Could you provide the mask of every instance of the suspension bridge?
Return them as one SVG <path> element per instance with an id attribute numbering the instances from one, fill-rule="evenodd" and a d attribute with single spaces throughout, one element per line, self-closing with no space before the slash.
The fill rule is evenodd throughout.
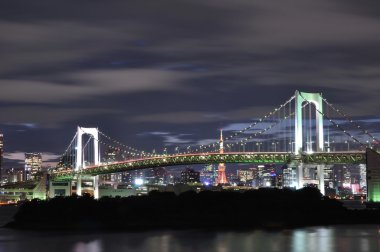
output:
<path id="1" fill-rule="evenodd" d="M 123 172 L 146 168 L 201 164 L 219 164 L 218 182 L 226 183 L 224 163 L 276 164 L 286 164 L 296 170 L 295 188 L 302 188 L 305 182 L 304 168 L 310 165 L 316 166 L 319 190 L 324 194 L 326 170 L 337 164 L 367 164 L 367 192 L 369 200 L 380 201 L 380 173 L 376 170 L 380 168 L 380 157 L 375 150 L 380 142 L 375 133 L 371 133 L 331 103 L 319 93 L 309 93 L 296 91 L 292 97 L 262 117 L 255 120 L 241 129 L 230 131 L 233 132 L 217 141 L 202 145 L 184 145 L 172 147 L 172 153 L 166 148 L 161 154 L 139 150 L 133 147 L 126 145 L 95 128 L 78 127 L 77 131 L 72 140 L 62 155 L 57 166 L 50 171 L 50 190 L 69 184 L 75 181 L 77 194 L 81 195 L 82 180 L 91 179 L 94 190 L 94 197 L 98 197 L 99 175 Z M 65 187 L 68 194 L 71 191 Z"/>

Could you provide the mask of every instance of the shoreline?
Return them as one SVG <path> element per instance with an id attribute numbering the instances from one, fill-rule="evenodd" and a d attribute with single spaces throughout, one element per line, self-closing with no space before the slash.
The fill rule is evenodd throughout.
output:
<path id="1" fill-rule="evenodd" d="M 243 193 L 235 192 L 216 192 L 206 191 L 198 193 L 189 191 L 177 196 L 171 193 L 152 192 L 147 196 L 120 198 L 103 198 L 96 200 L 89 197 L 79 197 L 75 196 L 56 198 L 47 201 L 33 200 L 20 206 L 13 221 L 3 227 L 20 230 L 60 231 L 69 230 L 86 231 L 90 230 L 103 231 L 141 231 L 169 229 L 174 230 L 192 229 L 211 230 L 277 230 L 291 229 L 316 226 L 380 224 L 380 209 L 371 209 L 349 210 L 343 206 L 343 202 L 323 197 L 317 189 L 308 188 L 295 191 L 275 189 L 266 189 Z"/>

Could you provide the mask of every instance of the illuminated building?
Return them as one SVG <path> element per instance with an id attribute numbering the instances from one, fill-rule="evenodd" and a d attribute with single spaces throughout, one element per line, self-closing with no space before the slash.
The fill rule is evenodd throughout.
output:
<path id="1" fill-rule="evenodd" d="M 220 163 L 218 167 L 218 175 L 216 184 L 226 184 L 228 183 L 225 171 L 226 168 L 224 163 Z M 220 142 L 220 148 L 219 153 L 224 153 L 224 149 L 223 140 L 222 130 L 221 129 Z"/>
<path id="2" fill-rule="evenodd" d="M 200 172 L 200 180 L 202 184 L 211 185 L 215 183 L 216 173 L 215 175 L 216 170 L 213 164 L 207 164 L 209 165 L 205 165 L 205 166 Z"/>
<path id="3" fill-rule="evenodd" d="M 20 169 L 10 168 L 12 169 L 7 169 L 6 172 L 7 178 L 7 182 L 12 183 L 16 182 L 20 182 L 24 180 L 24 172 L 22 168 Z"/>
<path id="4" fill-rule="evenodd" d="M 140 178 L 144 180 L 145 180 L 145 175 L 144 170 L 133 170 L 135 171 L 130 171 L 121 173 L 121 181 L 122 183 L 131 185 L 134 184 L 135 179 Z"/>
<path id="5" fill-rule="evenodd" d="M 350 188 L 351 188 L 351 174 L 350 170 L 347 166 L 343 166 L 343 187 Z"/>
<path id="6" fill-rule="evenodd" d="M 145 178 L 146 181 L 151 185 L 163 185 L 167 184 L 168 178 L 168 173 L 164 167 L 154 167 L 156 168 L 152 168 L 146 171 Z"/>
<path id="7" fill-rule="evenodd" d="M 25 175 L 24 173 L 25 180 L 32 180 L 37 178 L 42 169 L 42 158 L 41 153 L 25 153 Z"/>
<path id="8" fill-rule="evenodd" d="M 253 184 L 256 188 L 256 180 L 258 176 L 258 173 L 257 168 L 256 168 L 252 167 L 254 168 L 242 169 L 237 170 L 237 174 L 239 182 L 242 183 L 247 186 L 253 186 Z"/>
<path id="9" fill-rule="evenodd" d="M 254 174 L 253 170 L 247 169 L 239 169 L 238 171 L 237 169 L 237 174 L 240 182 L 246 182 L 252 180 L 253 180 L 253 174 Z"/>
<path id="10" fill-rule="evenodd" d="M 4 144 L 3 139 L 4 141 L 3 134 L 0 134 L 0 177 L 1 179 L 2 172 L 2 168 L 3 152 Z"/>
<path id="11" fill-rule="evenodd" d="M 366 155 L 367 181 L 367 200 L 370 201 L 376 202 L 380 202 L 380 155 L 375 151 L 371 149 L 367 149 Z"/>
<path id="12" fill-rule="evenodd" d="M 360 191 L 361 189 L 362 193 L 366 193 L 367 182 L 366 175 L 367 177 L 366 166 L 364 164 L 360 164 L 359 166 L 360 172 Z"/>
<path id="13" fill-rule="evenodd" d="M 266 187 L 275 187 L 277 186 L 277 182 L 276 179 L 277 175 L 273 170 L 272 172 L 266 173 L 263 174 L 263 186 Z"/>
<path id="14" fill-rule="evenodd" d="M 287 167 L 289 168 L 283 168 L 283 187 L 292 188 L 296 188 L 296 187 L 298 183 L 297 177 L 297 173 L 296 168 Z"/>
<path id="15" fill-rule="evenodd" d="M 199 183 L 200 181 L 200 173 L 193 170 L 194 169 L 186 168 L 185 170 L 181 172 L 181 181 L 184 183 Z"/>

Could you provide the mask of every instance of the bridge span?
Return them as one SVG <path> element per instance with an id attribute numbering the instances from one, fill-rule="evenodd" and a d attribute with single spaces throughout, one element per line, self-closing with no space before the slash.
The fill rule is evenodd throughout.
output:
<path id="1" fill-rule="evenodd" d="M 286 152 L 241 152 L 219 153 L 196 153 L 190 154 L 168 155 L 127 160 L 119 162 L 109 163 L 102 163 L 98 165 L 85 167 L 79 170 L 69 170 L 53 171 L 52 176 L 52 180 L 71 180 L 77 175 L 89 175 L 93 176 L 112 173 L 122 172 L 140 169 L 159 167 L 163 167 L 183 165 L 209 164 L 228 163 L 266 164 L 288 164 L 295 161 L 300 163 L 309 164 L 324 164 L 328 165 L 335 164 L 366 164 L 366 152 L 362 151 L 348 152 L 326 152 L 304 153 L 297 155 Z"/>

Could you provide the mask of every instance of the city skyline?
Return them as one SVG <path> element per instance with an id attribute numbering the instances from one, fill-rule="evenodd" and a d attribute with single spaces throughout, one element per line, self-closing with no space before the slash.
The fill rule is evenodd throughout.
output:
<path id="1" fill-rule="evenodd" d="M 233 131 L 255 120 L 289 98 L 296 90 L 322 92 L 325 97 L 374 132 L 380 132 L 380 116 L 377 110 L 377 105 L 380 40 L 379 19 L 372 11 L 378 5 L 372 1 L 363 3 L 332 1 L 320 1 L 306 6 L 303 1 L 293 1 L 292 5 L 282 4 L 273 5 L 262 1 L 236 1 L 232 6 L 223 1 L 194 1 L 188 2 L 168 1 L 158 4 L 154 2 L 112 1 L 112 4 L 99 2 L 57 2 L 54 6 L 42 0 L 32 3 L 25 1 L 2 3 L 0 25 L 5 32 L 0 36 L 4 51 L 0 60 L 0 103 L 0 133 L 4 133 L 4 168 L 23 163 L 25 152 L 41 152 L 46 161 L 54 161 L 64 150 L 78 126 L 98 127 L 123 143 L 148 151 L 163 152 L 164 148 L 184 144 L 206 143 L 218 139 L 218 130 Z M 79 8 L 88 10 L 83 13 L 67 11 Z"/>

